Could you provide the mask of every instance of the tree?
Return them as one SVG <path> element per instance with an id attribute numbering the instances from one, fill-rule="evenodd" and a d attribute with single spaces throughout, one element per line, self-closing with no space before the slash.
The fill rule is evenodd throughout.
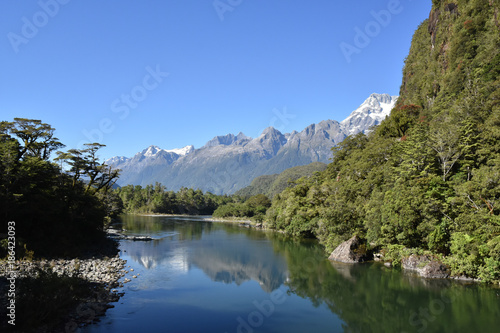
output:
<path id="1" fill-rule="evenodd" d="M 442 173 L 442 178 L 445 182 L 448 175 L 461 156 L 463 151 L 460 146 L 460 127 L 448 117 L 441 119 L 436 119 L 432 124 L 429 137 L 429 142 L 430 146 L 436 153 L 439 160 Z"/>
<path id="2" fill-rule="evenodd" d="M 55 160 L 67 163 L 70 167 L 69 174 L 71 175 L 73 188 L 80 181 L 86 182 L 85 193 L 95 193 L 101 191 L 107 192 L 116 182 L 119 176 L 119 170 L 112 168 L 104 163 L 100 163 L 97 154 L 98 150 L 106 146 L 98 143 L 92 143 L 90 144 L 85 144 L 86 148 L 82 150 L 72 149 L 67 152 L 58 152 L 58 156 Z"/>
<path id="3" fill-rule="evenodd" d="M 51 126 L 49 124 L 43 123 L 39 120 L 20 118 L 15 118 L 13 123 L 3 125 L 8 128 L 10 133 L 19 139 L 21 144 L 21 148 L 18 155 L 18 160 L 22 159 L 27 153 L 27 155 L 41 158 L 43 160 L 48 160 L 52 152 L 65 146 L 58 139 L 54 137 L 54 133 L 55 129 Z"/>
<path id="4" fill-rule="evenodd" d="M 58 152 L 59 157 L 55 160 L 61 163 L 61 168 L 51 160 L 51 153 L 65 146 L 54 136 L 55 128 L 39 120 L 15 118 L 13 122 L 4 121 L 0 123 L 0 198 L 1 202 L 0 217 L 3 223 L 16 220 L 16 239 L 20 248 L 27 247 L 39 256 L 71 256 L 83 251 L 94 243 L 105 241 L 104 223 L 107 218 L 120 212 L 120 201 L 106 193 L 119 174 L 98 161 L 96 153 L 100 145 L 91 144 L 86 150 L 71 150 L 65 153 Z M 70 162 L 70 170 L 65 174 L 62 165 L 64 161 Z"/>

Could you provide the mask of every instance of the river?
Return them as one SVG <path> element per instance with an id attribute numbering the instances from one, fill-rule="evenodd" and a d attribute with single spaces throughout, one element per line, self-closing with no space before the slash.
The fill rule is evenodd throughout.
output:
<path id="1" fill-rule="evenodd" d="M 127 261 L 129 282 L 122 287 L 124 295 L 99 322 L 83 329 L 86 333 L 109 332 L 236 332 L 240 333 L 263 332 L 498 332 L 500 325 L 500 290 L 490 286 L 446 280 L 428 280 L 374 263 L 352 265 L 329 262 L 321 246 L 311 240 L 295 240 L 278 233 L 244 228 L 232 224 L 207 222 L 197 217 L 154 217 L 129 215 L 122 218 L 122 226 L 128 235 L 149 235 L 155 238 L 152 242 L 122 240 L 120 244 L 120 256 Z"/>

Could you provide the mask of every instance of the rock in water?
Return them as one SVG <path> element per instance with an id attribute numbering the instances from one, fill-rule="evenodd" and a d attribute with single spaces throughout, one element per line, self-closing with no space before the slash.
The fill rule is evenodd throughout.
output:
<path id="1" fill-rule="evenodd" d="M 423 255 L 420 256 L 416 255 L 411 255 L 402 259 L 402 268 L 406 270 L 413 271 L 417 272 L 421 277 L 428 278 L 448 278 L 450 275 L 450 271 L 448 267 L 439 261 L 429 256 Z"/>
<path id="2" fill-rule="evenodd" d="M 355 263 L 364 262 L 366 255 L 365 251 L 361 249 L 362 241 L 356 236 L 354 236 L 350 239 L 340 244 L 332 253 L 328 259 L 345 263 Z"/>

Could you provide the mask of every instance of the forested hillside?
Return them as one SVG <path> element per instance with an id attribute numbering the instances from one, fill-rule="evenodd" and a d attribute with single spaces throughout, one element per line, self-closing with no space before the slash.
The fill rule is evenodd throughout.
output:
<path id="1" fill-rule="evenodd" d="M 250 185 L 236 192 L 235 195 L 247 198 L 254 195 L 263 194 L 271 198 L 280 193 L 293 182 L 302 177 L 307 177 L 311 176 L 316 172 L 325 170 L 327 166 L 325 163 L 319 162 L 314 162 L 307 165 L 294 167 L 287 169 L 280 174 L 266 175 L 260 176 L 254 179 Z"/>
<path id="2" fill-rule="evenodd" d="M 391 255 L 427 251 L 439 257 L 450 266 L 453 275 L 464 275 L 490 281 L 500 279 L 500 79 L 500 33 L 499 0 L 478 0 L 449 2 L 433 0 L 433 8 L 429 18 L 422 23 L 414 34 L 410 51 L 405 63 L 399 99 L 390 116 L 374 131 L 367 136 L 361 134 L 348 138 L 333 150 L 334 159 L 325 171 L 310 178 L 301 180 L 275 197 L 267 215 L 268 226 L 296 235 L 316 236 L 329 252 L 342 242 L 355 234 L 365 239 L 368 247 L 388 251 Z"/>

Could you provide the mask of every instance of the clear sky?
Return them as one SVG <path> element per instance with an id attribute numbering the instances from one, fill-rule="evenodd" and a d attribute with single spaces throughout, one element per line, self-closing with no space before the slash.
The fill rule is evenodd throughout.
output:
<path id="1" fill-rule="evenodd" d="M 129 157 L 151 145 L 172 149 L 192 144 L 198 148 L 215 136 L 241 132 L 256 138 L 265 127 L 272 126 L 286 133 L 326 119 L 343 120 L 373 92 L 398 95 L 404 59 L 408 53 L 412 36 L 419 24 L 429 16 L 431 0 L 362 0 L 354 1 L 312 0 L 51 0 L 29 1 L 0 0 L 0 120 L 12 121 L 14 117 L 40 119 L 56 128 L 56 136 L 70 149 L 89 141 L 98 141 L 107 145 L 101 154 L 102 159 L 117 155 Z"/>

